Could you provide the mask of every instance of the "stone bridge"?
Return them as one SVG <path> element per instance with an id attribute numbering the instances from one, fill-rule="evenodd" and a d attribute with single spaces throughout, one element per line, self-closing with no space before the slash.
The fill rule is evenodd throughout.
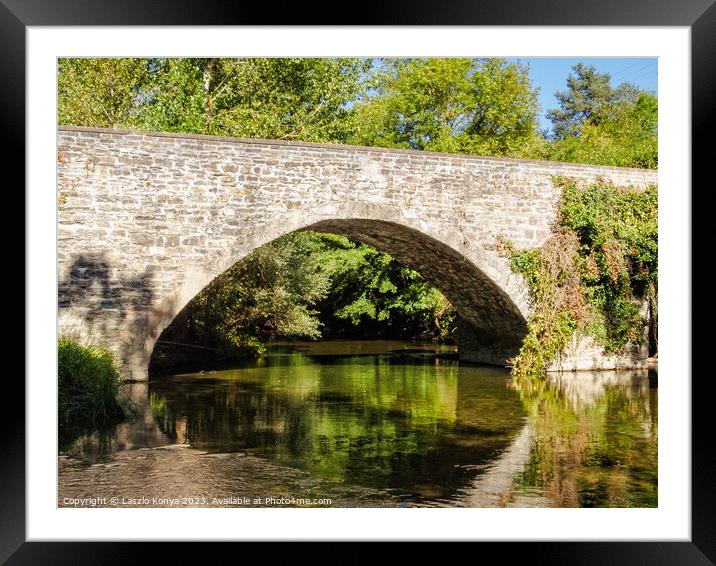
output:
<path id="1" fill-rule="evenodd" d="M 438 287 L 456 308 L 463 320 L 458 342 L 461 359 L 502 365 L 519 350 L 531 308 L 524 280 L 511 272 L 507 260 L 492 249 L 499 234 L 522 248 L 539 246 L 548 237 L 560 194 L 551 177 L 566 176 L 588 183 L 602 177 L 620 185 L 644 186 L 657 183 L 657 171 L 361 147 L 69 127 L 58 128 L 58 333 L 92 344 L 104 344 L 115 353 L 125 376 L 145 380 L 152 351 L 160 334 L 187 303 L 213 279 L 256 248 L 288 232 L 304 229 L 340 233 L 385 251 Z"/>

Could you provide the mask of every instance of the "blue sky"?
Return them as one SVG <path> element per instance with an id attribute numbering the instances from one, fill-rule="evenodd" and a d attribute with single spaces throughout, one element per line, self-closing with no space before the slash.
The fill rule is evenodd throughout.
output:
<path id="1" fill-rule="evenodd" d="M 518 61 L 528 66 L 533 87 L 540 87 L 539 99 L 541 104 L 540 123 L 540 129 L 551 129 L 551 123 L 545 117 L 546 110 L 557 107 L 557 101 L 553 94 L 558 90 L 562 91 L 566 90 L 566 81 L 572 66 L 580 62 L 594 66 L 600 73 L 609 73 L 611 77 L 613 86 L 617 86 L 623 82 L 632 82 L 639 87 L 657 95 L 657 58 L 618 58 L 510 58 L 509 61 Z"/>

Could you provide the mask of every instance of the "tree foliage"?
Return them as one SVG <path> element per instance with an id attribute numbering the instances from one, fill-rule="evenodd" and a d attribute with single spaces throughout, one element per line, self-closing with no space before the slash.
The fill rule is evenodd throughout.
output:
<path id="1" fill-rule="evenodd" d="M 536 142 L 526 148 L 525 155 L 534 158 L 605 165 L 641 168 L 658 168 L 658 102 L 655 97 L 629 83 L 623 83 L 617 88 L 612 87 L 609 74 L 597 72 L 593 67 L 578 64 L 573 67 L 573 74 L 567 78 L 567 91 L 556 93 L 560 106 L 546 113 L 554 125 L 553 139 L 544 139 Z"/>
<path id="2" fill-rule="evenodd" d="M 402 265 L 387 254 L 381 252 L 370 246 L 354 242 L 342 236 L 327 234 L 315 234 L 320 243 L 319 264 L 324 272 L 330 274 L 331 284 L 330 292 L 319 306 L 323 323 L 331 336 L 352 337 L 370 336 L 377 337 L 422 338 L 449 340 L 455 315 L 454 309 L 441 293 L 423 279 L 417 272 Z"/>
<path id="3" fill-rule="evenodd" d="M 537 110 L 537 91 L 532 88 L 525 67 L 499 59 L 414 59 L 384 60 L 382 67 L 373 79 L 373 94 L 357 104 L 354 110 L 355 132 L 351 142 L 359 144 L 447 152 L 479 154 L 505 154 L 517 150 L 535 129 Z"/>
<path id="4" fill-rule="evenodd" d="M 346 142 L 350 133 L 347 104 L 360 96 L 364 87 L 363 77 L 371 65 L 370 60 L 343 58 L 200 58 L 108 59 L 60 59 L 58 64 L 59 90 L 59 120 L 60 124 L 138 128 L 147 130 L 327 142 Z"/>
<path id="5" fill-rule="evenodd" d="M 347 142 L 350 132 L 348 102 L 361 95 L 363 87 L 362 78 L 370 66 L 370 61 L 344 58 L 329 59 L 317 58 L 265 58 L 217 59 L 160 59 L 152 62 L 151 79 L 145 93 L 146 97 L 139 115 L 144 126 L 153 130 L 186 132 L 254 138 L 287 139 L 320 142 Z"/>
<path id="6" fill-rule="evenodd" d="M 623 83 L 615 89 L 611 84 L 611 76 L 607 73 L 600 73 L 592 66 L 588 66 L 580 63 L 573 66 L 573 73 L 567 77 L 567 90 L 555 92 L 559 108 L 549 110 L 546 115 L 553 123 L 555 138 L 560 139 L 572 136 L 579 136 L 584 125 L 598 126 L 603 120 L 613 118 L 613 113 L 623 105 L 633 105 L 642 91 L 630 83 Z"/>
<path id="7" fill-rule="evenodd" d="M 587 123 L 583 125 L 579 136 L 571 136 L 556 140 L 544 148 L 544 156 L 550 159 L 569 162 L 593 163 L 603 165 L 643 168 L 658 168 L 658 150 L 657 127 L 658 104 L 656 98 L 642 92 L 634 104 L 622 104 L 612 109 L 609 116 L 604 118 L 597 124 Z"/>
<path id="8" fill-rule="evenodd" d="M 319 264 L 317 255 L 311 251 L 315 248 L 315 239 L 308 232 L 295 232 L 260 247 L 220 276 L 194 298 L 172 325 L 166 336 L 182 342 L 214 347 L 225 357 L 252 356 L 263 352 L 265 341 L 280 337 L 303 338 L 316 338 L 320 336 L 318 312 L 311 307 L 327 295 L 330 285 L 329 275 Z"/>
<path id="9" fill-rule="evenodd" d="M 141 98 L 140 94 L 150 79 L 147 70 L 148 60 L 133 58 L 60 58 L 58 62 L 58 123 L 96 127 L 117 128 L 129 126 L 133 121 Z"/>
<path id="10" fill-rule="evenodd" d="M 327 335 L 331 337 L 371 338 L 384 337 L 409 339 L 424 338 L 449 339 L 454 310 L 439 291 L 425 282 L 417 273 L 401 265 L 388 255 L 373 248 L 338 235 L 302 231 L 288 234 L 259 248 L 216 279 L 193 299 L 165 332 L 163 339 L 215 348 L 222 357 L 231 358 L 257 355 L 263 352 L 267 341 L 283 338 L 315 339 Z"/>
<path id="11" fill-rule="evenodd" d="M 557 93 L 559 107 L 547 112 L 556 132 L 552 138 L 543 136 L 537 129 L 538 90 L 530 84 L 527 67 L 500 59 L 438 58 L 370 59 L 346 58 L 98 58 L 66 59 L 58 60 L 58 121 L 63 124 L 236 136 L 243 137 L 329 142 L 485 155 L 500 155 L 609 165 L 652 168 L 657 166 L 657 99 L 627 83 L 613 88 L 609 75 L 579 63 L 567 79 L 567 90 Z"/>

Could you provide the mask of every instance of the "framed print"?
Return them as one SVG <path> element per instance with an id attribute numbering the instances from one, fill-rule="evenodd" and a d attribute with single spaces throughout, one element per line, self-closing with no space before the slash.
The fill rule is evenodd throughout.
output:
<path id="1" fill-rule="evenodd" d="M 705 172 L 714 79 L 714 8 L 708 0 L 645 7 L 638 2 L 539 7 L 531 3 L 431 6 L 361 10 L 356 26 L 314 25 L 292 8 L 270 15 L 179 2 L 169 13 L 155 5 L 2 2 L 3 115 L 10 163 L 26 162 L 26 383 L 9 383 L 9 399 L 25 399 L 25 412 L 7 430 L 1 523 L 3 559 L 16 563 L 125 557 L 144 541 L 491 541 L 512 555 L 590 563 L 714 563 L 712 464 L 706 407 L 710 381 L 692 373 L 692 345 L 706 334 L 691 328 L 691 306 L 699 281 L 690 279 L 699 223 L 692 219 L 693 173 Z"/>

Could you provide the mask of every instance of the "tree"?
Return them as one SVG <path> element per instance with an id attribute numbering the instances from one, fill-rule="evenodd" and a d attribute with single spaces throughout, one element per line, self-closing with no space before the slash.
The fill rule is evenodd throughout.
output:
<path id="1" fill-rule="evenodd" d="M 190 302 L 165 333 L 163 339 L 215 348 L 227 357 L 258 355 L 264 350 L 266 341 L 281 338 L 320 338 L 327 327 L 331 336 L 417 338 L 449 339 L 454 310 L 440 292 L 426 282 L 415 272 L 401 265 L 390 256 L 369 246 L 354 242 L 342 236 L 304 231 L 291 233 L 261 247 L 220 276 Z"/>
<path id="2" fill-rule="evenodd" d="M 145 92 L 146 96 L 140 112 L 143 125 L 149 129 L 225 135 L 254 138 L 283 139 L 323 142 L 346 142 L 350 133 L 350 125 L 348 103 L 361 95 L 363 79 L 371 64 L 370 60 L 342 58 L 294 58 L 192 59 L 157 59 L 153 63 L 152 79 Z"/>
<path id="3" fill-rule="evenodd" d="M 369 59 L 341 58 L 199 58 L 123 59 L 76 58 L 60 60 L 58 66 L 59 106 L 59 123 L 105 127 L 128 127 L 148 130 L 326 142 L 345 142 L 350 134 L 349 103 L 359 98 L 364 87 L 364 78 L 372 63 Z"/>
<path id="4" fill-rule="evenodd" d="M 613 118 L 614 113 L 624 104 L 633 105 L 641 93 L 641 89 L 630 83 L 623 83 L 616 89 L 612 87 L 610 74 L 606 73 L 600 73 L 592 66 L 588 66 L 581 63 L 572 66 L 573 72 L 567 79 L 567 91 L 558 91 L 554 94 L 558 100 L 559 108 L 549 110 L 545 115 L 553 122 L 554 134 L 555 139 L 563 139 L 567 137 L 580 135 L 584 126 L 596 126 L 606 119 Z"/>
<path id="5" fill-rule="evenodd" d="M 584 123 L 578 136 L 571 135 L 554 141 L 544 147 L 541 157 L 554 160 L 626 167 L 651 168 L 658 168 L 658 139 L 657 135 L 658 115 L 658 103 L 657 98 L 642 92 L 634 104 L 622 103 L 611 107 L 609 113 L 597 123 Z"/>
<path id="6" fill-rule="evenodd" d="M 537 91 L 531 87 L 525 66 L 498 59 L 424 58 L 414 59 L 384 60 L 373 78 L 372 94 L 356 104 L 353 116 L 356 123 L 352 142 L 363 145 L 476 154 L 505 154 L 516 151 L 535 131 L 537 108 Z"/>
<path id="7" fill-rule="evenodd" d="M 140 93 L 148 82 L 150 77 L 147 59 L 127 58 L 60 58 L 58 62 L 58 123 L 87 126 L 113 128 L 130 126 L 141 100 Z"/>
<path id="8" fill-rule="evenodd" d="M 322 321 L 332 336 L 367 337 L 386 337 L 404 339 L 427 338 L 445 341 L 450 339 L 455 311 L 442 293 L 424 280 L 418 273 L 399 263 L 389 255 L 367 245 L 351 241 L 343 236 L 331 234 L 314 234 L 318 244 L 315 248 L 320 269 L 329 275 L 331 282 L 329 293 L 317 306 Z"/>
<path id="9" fill-rule="evenodd" d="M 307 232 L 291 233 L 259 248 L 221 275 L 193 299 L 167 331 L 164 338 L 218 348 L 226 357 L 255 355 L 263 351 L 265 341 L 280 337 L 315 338 L 320 336 L 318 313 L 311 308 L 328 294 L 330 283 L 329 275 L 318 267 L 317 257 L 311 253 L 313 237 Z"/>

